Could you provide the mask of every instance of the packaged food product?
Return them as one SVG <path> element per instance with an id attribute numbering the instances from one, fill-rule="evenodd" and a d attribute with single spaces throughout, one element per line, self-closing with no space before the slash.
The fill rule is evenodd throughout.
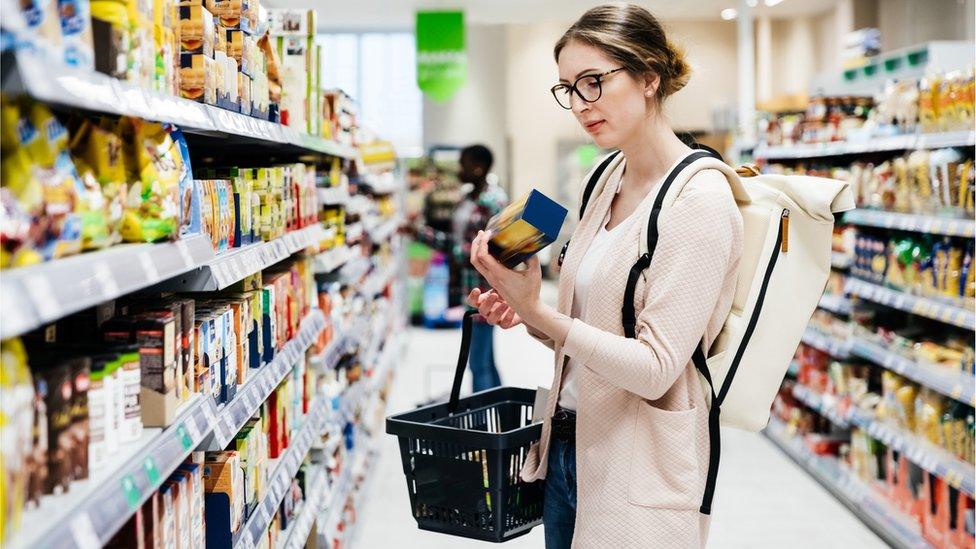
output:
<path id="1" fill-rule="evenodd" d="M 88 70 L 94 70 L 94 56 L 90 9 L 88 0 L 57 0 L 64 59 L 67 64 Z"/>
<path id="2" fill-rule="evenodd" d="M 115 132 L 86 120 L 79 120 L 72 130 L 70 147 L 72 159 L 85 190 L 83 194 L 85 203 L 82 209 L 82 247 L 86 250 L 103 248 L 117 243 L 121 238 L 120 231 L 127 186 L 121 139 Z"/>
<path id="3" fill-rule="evenodd" d="M 0 466 L 0 488 L 3 495 L 0 499 L 0 518 L 2 522 L 0 529 L 0 541 L 10 539 L 12 533 L 20 530 L 22 510 L 27 506 L 31 470 L 41 465 L 34 462 L 32 440 L 32 431 L 34 427 L 34 385 L 28 364 L 26 350 L 20 339 L 14 338 L 0 342 L 0 390 L 4 394 L 0 401 L 0 455 L 2 459 Z"/>
<path id="4" fill-rule="evenodd" d="M 178 9 L 179 14 L 181 49 L 181 54 L 202 54 L 207 57 L 213 58 L 215 50 L 214 38 L 216 37 L 213 14 L 203 5 L 198 4 L 194 5 L 180 5 Z"/>
<path id="5" fill-rule="evenodd" d="M 240 30 L 250 34 L 255 30 L 252 24 L 252 20 L 251 7 L 248 0 L 215 0 L 216 10 L 220 23 L 229 29 Z"/>
<path id="6" fill-rule="evenodd" d="M 91 14 L 95 69 L 114 78 L 125 79 L 128 67 L 127 58 L 131 43 L 129 13 L 124 2 L 113 0 L 92 0 L 90 4 Z"/>
<path id="7" fill-rule="evenodd" d="M 19 5 L 23 15 L 23 19 L 27 25 L 27 36 L 31 36 L 41 47 L 54 53 L 62 44 L 61 22 L 59 17 L 58 0 L 22 0 Z"/>
<path id="8" fill-rule="evenodd" d="M 182 157 L 167 128 L 162 125 L 131 118 L 122 118 L 122 133 L 126 148 L 130 186 L 123 217 L 122 236 L 126 242 L 152 242 L 177 237 L 179 228 L 179 184 L 183 168 Z"/>
<path id="9" fill-rule="evenodd" d="M 217 68 L 214 60 L 203 54 L 180 54 L 180 74 L 179 72 L 181 96 L 186 99 L 213 105 L 217 103 Z"/>

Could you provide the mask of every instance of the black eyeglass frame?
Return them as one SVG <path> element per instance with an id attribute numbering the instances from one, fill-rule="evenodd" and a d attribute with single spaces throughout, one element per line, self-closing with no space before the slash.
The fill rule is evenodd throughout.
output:
<path id="1" fill-rule="evenodd" d="M 593 103 L 599 100 L 602 96 L 602 79 L 610 75 L 619 71 L 625 70 L 625 67 L 618 68 L 596 74 L 586 74 L 581 76 L 571 85 L 560 83 L 553 86 L 550 91 L 559 106 L 567 111 L 572 109 L 571 97 L 574 92 L 580 99 L 586 103 Z M 595 78 L 598 88 L 598 94 L 596 99 L 590 100 L 586 99 L 576 85 L 584 78 Z M 568 96 L 570 100 L 570 106 L 566 106 L 562 104 L 557 95 L 557 89 L 568 89 L 570 92 Z"/>

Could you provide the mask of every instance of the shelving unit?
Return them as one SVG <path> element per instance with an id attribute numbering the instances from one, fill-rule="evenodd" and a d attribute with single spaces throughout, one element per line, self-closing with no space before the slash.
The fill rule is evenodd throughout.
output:
<path id="1" fill-rule="evenodd" d="M 315 270 L 316 274 L 325 274 L 330 273 L 340 268 L 355 256 L 355 252 L 350 248 L 346 246 L 339 246 L 316 256 L 315 261 Z"/>
<path id="2" fill-rule="evenodd" d="M 821 297 L 818 307 L 825 310 L 829 311 L 838 315 L 846 315 L 850 314 L 851 308 L 851 302 L 847 297 L 828 294 L 826 294 Z"/>
<path id="3" fill-rule="evenodd" d="M 846 284 L 846 292 L 861 298 L 890 307 L 959 327 L 971 330 L 976 330 L 976 317 L 971 308 L 965 308 L 964 304 L 954 301 L 917 296 L 891 289 L 854 278 L 848 278 Z"/>
<path id="4" fill-rule="evenodd" d="M 324 430 L 327 416 L 330 412 L 322 397 L 319 397 L 309 405 L 309 411 L 303 419 L 301 428 L 293 438 L 291 444 L 277 461 L 275 468 L 269 477 L 265 494 L 248 519 L 241 527 L 232 546 L 251 548 L 259 546 L 261 538 L 265 533 L 291 482 L 312 446 L 313 438 Z"/>
<path id="5" fill-rule="evenodd" d="M 944 450 L 913 434 L 874 418 L 873 414 L 849 405 L 842 406 L 833 398 L 826 395 L 821 395 L 801 385 L 795 385 L 793 392 L 794 396 L 816 411 L 842 428 L 855 426 L 867 432 L 869 436 L 906 455 L 910 460 L 926 470 L 944 479 L 952 486 L 972 496 L 976 487 L 976 474 L 972 465 L 956 458 Z"/>
<path id="6" fill-rule="evenodd" d="M 165 291 L 211 291 L 226 288 L 249 274 L 268 267 L 305 248 L 316 246 L 322 231 L 321 226 L 317 224 L 288 234 L 278 239 L 233 249 L 219 255 L 214 252 L 206 236 L 196 235 L 174 242 L 151 244 L 126 244 L 30 266 L 3 271 L 4 283 L 0 287 L 3 322 L 0 328 L 0 339 L 16 336 L 68 315 L 133 292 L 150 289 Z"/>
<path id="7" fill-rule="evenodd" d="M 896 152 L 915 149 L 932 149 L 950 147 L 963 147 L 976 145 L 976 132 L 948 132 L 936 134 L 914 134 L 872 138 L 864 141 L 848 141 L 791 145 L 787 146 L 757 147 L 754 151 L 754 157 L 761 160 L 804 159 L 889 152 Z"/>
<path id="8" fill-rule="evenodd" d="M 976 396 L 974 392 L 976 388 L 976 376 L 962 372 L 953 372 L 935 365 L 926 365 L 904 357 L 866 339 L 855 336 L 852 340 L 852 351 L 855 355 L 870 361 L 889 370 L 893 371 L 937 392 L 971 406 L 976 405 Z"/>
<path id="9" fill-rule="evenodd" d="M 845 223 L 868 227 L 874 227 L 939 235 L 973 238 L 976 234 L 976 220 L 958 218 L 896 213 L 858 208 L 847 212 L 844 216 Z"/>
<path id="10" fill-rule="evenodd" d="M 108 463 L 87 481 L 73 484 L 66 497 L 45 497 L 40 507 L 25 514 L 24 525 L 9 547 L 18 548 L 60 546 L 68 539 L 78 548 L 90 547 L 93 540 L 100 546 L 108 540 L 193 450 L 212 450 L 224 448 L 270 393 L 290 371 L 324 326 L 324 318 L 320 312 L 314 311 L 303 320 L 300 332 L 284 346 L 274 359 L 257 370 L 247 382 L 239 388 L 234 400 L 218 407 L 211 398 L 198 395 L 184 405 L 175 423 L 165 429 L 147 429 L 140 440 L 126 446 Z M 52 521 L 52 514 L 61 518 Z"/>
<path id="11" fill-rule="evenodd" d="M 842 360 L 848 358 L 851 353 L 851 341 L 839 340 L 808 327 L 801 338 L 803 343 L 820 350 L 838 359 Z"/>
<path id="12" fill-rule="evenodd" d="M 834 458 L 815 454 L 799 439 L 788 434 L 785 425 L 773 417 L 764 432 L 765 436 L 808 473 L 892 547 L 911 549 L 930 548 L 929 544 L 907 517 L 891 506 L 884 498 L 847 470 Z"/>
<path id="13" fill-rule="evenodd" d="M 38 100 L 65 107 L 109 114 L 133 116 L 153 121 L 174 123 L 188 132 L 204 136 L 246 141 L 276 147 L 279 151 L 289 147 L 297 152 L 316 153 L 348 159 L 355 158 L 358 153 L 354 148 L 300 132 L 291 127 L 204 104 L 156 92 L 95 72 L 68 67 L 41 54 L 20 49 L 16 55 L 16 69 L 3 87 L 10 93 L 23 92 Z"/>
<path id="14" fill-rule="evenodd" d="M 310 487 L 305 496 L 305 500 L 286 532 L 283 532 L 283 540 L 280 545 L 280 549 L 303 549 L 318 515 L 324 506 L 329 489 L 325 472 L 320 472 L 308 483 Z"/>
<path id="15" fill-rule="evenodd" d="M 152 288 L 158 291 L 204 292 L 222 290 L 243 279 L 250 274 L 267 268 L 306 248 L 316 248 L 324 233 L 323 227 L 319 223 L 305 228 L 288 233 L 277 239 L 267 242 L 261 242 L 233 249 L 217 256 L 212 260 Z"/>

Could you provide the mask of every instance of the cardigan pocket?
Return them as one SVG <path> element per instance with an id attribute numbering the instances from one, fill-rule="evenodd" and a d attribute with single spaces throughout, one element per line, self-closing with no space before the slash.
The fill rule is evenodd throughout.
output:
<path id="1" fill-rule="evenodd" d="M 638 400 L 628 483 L 628 502 L 639 506 L 682 510 L 698 509 L 702 494 L 700 469 L 697 451 L 697 432 L 699 428 L 696 408 L 679 411 L 671 411 L 658 408 L 643 400 Z"/>

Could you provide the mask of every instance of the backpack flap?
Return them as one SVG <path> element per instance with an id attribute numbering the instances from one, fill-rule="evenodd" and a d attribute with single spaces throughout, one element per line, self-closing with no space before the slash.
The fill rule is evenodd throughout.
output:
<path id="1" fill-rule="evenodd" d="M 798 207 L 804 210 L 807 215 L 813 218 L 832 223 L 834 222 L 834 214 L 854 209 L 855 205 L 854 198 L 848 182 L 832 179 L 818 177 L 769 174 L 763 174 L 756 177 L 745 178 L 745 183 L 747 187 L 755 184 L 784 194 L 794 201 Z"/>

